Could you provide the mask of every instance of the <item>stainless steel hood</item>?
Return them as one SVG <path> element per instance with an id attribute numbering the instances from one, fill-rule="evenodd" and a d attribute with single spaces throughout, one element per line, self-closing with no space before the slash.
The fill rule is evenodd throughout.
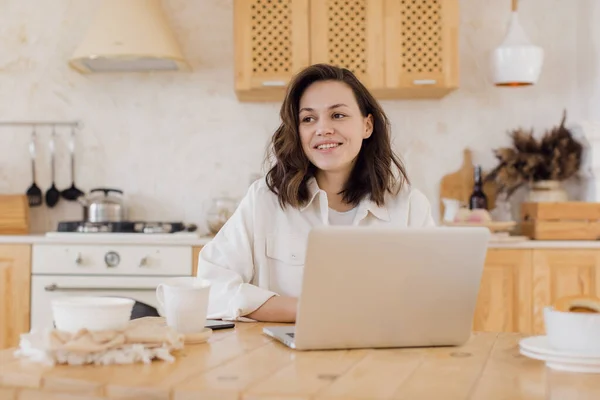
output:
<path id="1" fill-rule="evenodd" d="M 173 71 L 190 70 L 174 34 L 171 30 L 160 4 L 160 0 L 102 0 L 98 10 L 85 36 L 69 61 L 70 66 L 83 73 L 154 71 Z"/>

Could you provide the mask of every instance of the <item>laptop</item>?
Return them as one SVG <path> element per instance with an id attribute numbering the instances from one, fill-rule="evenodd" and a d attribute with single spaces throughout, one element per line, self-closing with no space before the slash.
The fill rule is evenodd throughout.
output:
<path id="1" fill-rule="evenodd" d="M 296 350 L 454 346 L 462 345 L 470 338 L 475 310 L 490 233 L 485 227 L 442 227 L 408 228 L 335 226 L 321 226 L 309 231 L 301 294 L 299 298 L 295 325 L 263 327 L 263 332 Z"/>

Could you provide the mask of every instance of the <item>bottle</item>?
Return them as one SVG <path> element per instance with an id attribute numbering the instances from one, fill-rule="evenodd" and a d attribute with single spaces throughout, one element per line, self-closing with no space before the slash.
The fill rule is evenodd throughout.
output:
<path id="1" fill-rule="evenodd" d="M 474 185 L 472 193 L 469 200 L 469 207 L 471 210 L 476 209 L 487 209 L 487 198 L 483 191 L 483 184 L 482 179 L 481 166 L 477 165 L 474 172 Z"/>

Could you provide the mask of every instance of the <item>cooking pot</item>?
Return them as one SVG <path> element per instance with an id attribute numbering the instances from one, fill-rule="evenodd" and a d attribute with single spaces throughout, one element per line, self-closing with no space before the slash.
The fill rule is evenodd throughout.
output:
<path id="1" fill-rule="evenodd" d="M 91 190 L 88 195 L 79 197 L 78 200 L 83 207 L 83 217 L 84 221 L 96 223 L 113 222 L 120 222 L 125 220 L 126 216 L 126 212 L 123 200 L 123 191 L 118 189 L 106 188 L 96 188 Z"/>

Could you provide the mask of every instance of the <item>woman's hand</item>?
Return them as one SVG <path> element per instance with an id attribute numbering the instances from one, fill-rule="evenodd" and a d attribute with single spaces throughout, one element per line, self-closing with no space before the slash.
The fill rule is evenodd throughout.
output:
<path id="1" fill-rule="evenodd" d="M 297 303 L 297 299 L 293 297 L 273 296 L 260 307 L 253 312 L 247 315 L 247 317 L 258 321 L 271 322 L 295 322 L 296 318 Z"/>

